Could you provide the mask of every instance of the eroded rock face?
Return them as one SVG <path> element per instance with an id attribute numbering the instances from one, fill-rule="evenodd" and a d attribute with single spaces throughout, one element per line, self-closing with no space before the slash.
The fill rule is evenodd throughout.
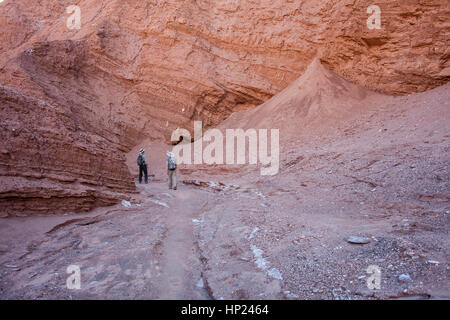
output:
<path id="1" fill-rule="evenodd" d="M 69 1 L 53 0 L 31 5 L 28 0 L 5 1 L 0 4 L 0 83 L 34 99 L 39 99 L 63 111 L 72 122 L 83 127 L 83 138 L 77 130 L 69 143 L 64 134 L 48 131 L 49 138 L 72 145 L 91 137 L 104 141 L 104 154 L 111 155 L 114 168 L 121 168 L 121 153 L 130 151 L 135 145 L 146 139 L 168 141 L 172 131 L 178 127 L 190 128 L 192 120 L 201 119 L 206 127 L 218 124 L 234 112 L 254 108 L 285 88 L 303 73 L 314 57 L 319 57 L 323 64 L 348 80 L 370 89 L 393 94 L 399 94 L 426 90 L 447 82 L 449 78 L 448 23 L 450 11 L 443 1 L 378 1 L 381 11 L 381 30 L 367 28 L 367 7 L 374 4 L 370 1 L 331 0 L 283 1 L 254 0 L 250 1 L 208 0 L 186 1 L 134 0 L 105 2 L 82 0 L 77 3 L 81 11 L 81 29 L 69 29 L 67 25 Z M 100 185 L 93 177 L 99 174 L 95 167 L 80 166 L 79 170 L 66 174 L 69 180 L 85 171 L 94 187 Z M 112 174 L 118 176 L 114 190 L 130 189 L 131 175 L 121 169 Z M 5 133 L 1 146 L 4 150 L 21 142 L 11 138 L 9 133 Z M 19 170 L 11 159 L 4 158 L 4 164 L 15 171 L 32 172 L 26 165 Z M 36 143 L 29 142 L 28 149 L 51 159 Z M 86 156 L 96 154 L 96 144 L 86 143 Z M 34 122 L 39 113 L 31 113 L 17 121 Z M 2 100 L 2 111 L 12 107 Z M 62 159 L 53 159 L 47 164 L 63 163 Z M 18 104 L 24 107 L 28 98 Z M 59 151 L 51 156 L 59 157 Z"/>
<path id="2" fill-rule="evenodd" d="M 24 49 L 37 40 L 87 40 L 90 58 L 87 64 L 105 72 L 105 76 L 121 80 L 119 86 L 124 87 L 124 83 L 131 83 L 128 93 L 133 93 L 128 102 L 152 111 L 156 127 L 175 127 L 193 118 L 202 118 L 206 124 L 217 124 L 234 111 L 251 108 L 264 102 L 299 77 L 314 57 L 319 57 L 328 67 L 349 80 L 371 89 L 393 94 L 400 94 L 427 90 L 447 82 L 450 76 L 448 57 L 448 21 L 450 10 L 441 0 L 421 1 L 377 1 L 381 11 L 381 29 L 369 29 L 367 25 L 369 1 L 310 0 L 306 1 L 231 1 L 227 0 L 175 1 L 110 1 L 105 4 L 94 4 L 90 1 L 80 1 L 82 28 L 78 30 L 69 30 L 65 24 L 69 15 L 64 11 L 70 2 L 52 1 L 31 11 L 23 1 L 2 4 L 2 15 L 7 15 L 1 28 L 15 32 L 16 25 L 22 31 L 13 38 L 6 31 L 3 54 L 14 48 Z"/>
<path id="3" fill-rule="evenodd" d="M 135 187 L 124 163 L 124 156 L 119 152 L 114 152 L 114 145 L 103 138 L 85 130 L 82 124 L 71 118 L 69 114 L 61 108 L 30 96 L 25 95 L 14 89 L 0 86 L 0 110 L 2 117 L 2 124 L 0 128 L 0 138 L 2 142 L 0 152 L 0 174 L 1 178 L 0 193 L 0 216 L 23 215 L 34 213 L 57 213 L 69 211 L 86 211 L 100 205 L 110 205 L 116 203 L 121 194 L 133 192 Z"/>

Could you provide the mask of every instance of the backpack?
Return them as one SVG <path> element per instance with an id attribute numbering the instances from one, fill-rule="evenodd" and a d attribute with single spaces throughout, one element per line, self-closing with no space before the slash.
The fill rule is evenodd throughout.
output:
<path id="1" fill-rule="evenodd" d="M 140 154 L 137 159 L 137 163 L 139 167 L 140 166 L 144 165 L 144 161 L 142 155 Z"/>
<path id="2" fill-rule="evenodd" d="M 176 170 L 176 163 L 175 158 L 169 157 L 168 160 L 168 170 Z"/>

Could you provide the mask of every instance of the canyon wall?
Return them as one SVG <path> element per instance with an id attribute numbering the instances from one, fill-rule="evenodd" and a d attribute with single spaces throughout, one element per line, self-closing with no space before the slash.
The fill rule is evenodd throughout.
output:
<path id="1" fill-rule="evenodd" d="M 77 121 L 68 113 L 60 107 L 24 94 L 12 88 L 0 86 L 0 110 L 2 117 L 0 132 L 1 145 L 0 154 L 0 217 L 12 215 L 24 215 L 32 213 L 57 213 L 69 211 L 86 211 L 100 205 L 110 205 L 116 203 L 123 193 L 132 193 L 135 187 L 124 164 L 124 156 L 119 152 L 112 152 L 114 146 L 103 138 L 86 130 L 81 122 Z"/>
<path id="2" fill-rule="evenodd" d="M 414 1 L 410 0 L 391 1 L 383 0 L 376 3 L 381 8 L 381 29 L 369 29 L 367 9 L 373 1 L 339 0 L 253 0 L 245 1 L 215 0 L 163 0 L 91 1 L 85 0 L 15 1 L 5 0 L 0 6 L 0 82 L 4 87 L 2 96 L 2 150 L 20 149 L 3 115 L 19 105 L 24 116 L 16 119 L 25 126 L 32 122 L 39 133 L 39 112 L 25 112 L 29 106 L 41 100 L 56 108 L 76 125 L 75 133 L 65 128 L 60 133 L 45 130 L 51 139 L 76 144 L 91 136 L 102 141 L 103 153 L 111 163 L 97 180 L 99 159 L 58 173 L 70 180 L 85 172 L 86 182 L 101 189 L 109 183 L 111 192 L 121 192 L 132 189 L 132 176 L 124 169 L 123 154 L 145 139 L 168 141 L 171 131 L 178 127 L 191 128 L 192 120 L 202 119 L 207 127 L 217 125 L 235 111 L 251 109 L 263 103 L 285 88 L 302 74 L 314 57 L 339 75 L 350 81 L 376 91 L 391 94 L 403 94 L 427 90 L 448 82 L 450 75 L 449 56 L 450 8 L 445 0 Z M 15 172 L 30 172 L 26 179 L 38 184 L 51 175 L 49 170 L 36 177 L 25 159 L 23 166 L 3 153 L 2 165 L 10 170 L 1 177 L 4 198 L 16 203 L 21 196 L 20 189 L 11 189 L 4 181 Z M 26 146 L 28 151 L 49 160 L 46 165 L 64 168 L 66 161 L 60 156 L 66 147 L 54 147 L 51 162 L 46 150 L 30 140 Z M 81 29 L 68 28 L 67 20 L 72 14 L 65 11 L 71 4 L 80 7 Z M 97 153 L 97 141 L 84 144 L 87 159 Z M 6 97 L 17 91 L 21 102 L 6 102 Z M 114 168 L 120 168 L 108 176 L 115 182 L 98 182 Z M 57 192 L 46 192 L 51 197 L 65 198 Z M 59 114 L 48 115 L 54 122 Z M 17 196 L 11 197 L 13 190 Z"/>
<path id="3" fill-rule="evenodd" d="M 328 67 L 346 79 L 374 90 L 392 94 L 402 94 L 427 90 L 447 82 L 450 76 L 449 53 L 450 26 L 448 2 L 441 0 L 418 1 L 420 0 L 380 1 L 376 3 L 380 7 L 381 29 L 369 29 L 367 8 L 375 3 L 368 1 L 344 0 L 271 1 L 267 0 L 237 1 L 224 0 L 152 1 L 135 0 L 94 2 L 82 0 L 75 3 L 68 1 L 48 1 L 43 4 L 30 5 L 29 1 L 7 1 L 1 6 L 2 48 L 3 64 L 10 61 L 6 56 L 28 49 L 35 41 L 82 40 L 87 42 L 88 65 L 95 66 L 92 71 L 104 71 L 104 78 L 115 79 L 119 86 L 127 90 L 127 113 L 131 106 L 152 111 L 153 127 L 170 127 L 174 127 L 194 118 L 201 118 L 209 124 L 217 124 L 234 111 L 251 108 L 264 102 L 300 76 L 315 55 Z M 65 10 L 71 4 L 77 4 L 81 11 L 81 29 L 69 30 L 66 24 L 70 15 Z"/>

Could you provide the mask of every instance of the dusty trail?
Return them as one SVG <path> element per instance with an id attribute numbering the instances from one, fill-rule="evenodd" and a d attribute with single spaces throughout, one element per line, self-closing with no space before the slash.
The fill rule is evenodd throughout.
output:
<path id="1" fill-rule="evenodd" d="M 200 285 L 202 276 L 201 271 L 201 266 L 193 234 L 192 221 L 198 214 L 201 207 L 207 203 L 200 194 L 199 190 L 187 189 L 183 187 L 167 192 L 167 185 L 164 183 L 153 184 L 144 186 L 143 197 L 147 196 L 149 187 L 154 192 L 160 192 L 161 199 L 167 198 L 167 203 L 170 208 L 165 210 L 165 218 L 167 230 L 161 249 L 162 255 L 160 259 L 161 263 L 161 280 L 157 285 L 159 294 L 158 299 L 206 299 L 210 298 L 206 290 Z"/>
<path id="2" fill-rule="evenodd" d="M 83 216 L 70 214 L 62 217 L 34 217 L 34 225 L 27 224 L 27 233 L 20 242 L 10 242 L 2 255 L 0 270 L 0 298 L 5 299 L 17 298 L 36 299 L 211 299 L 203 283 L 202 274 L 202 264 L 193 230 L 193 222 L 208 202 L 209 192 L 185 185 L 179 186 L 178 190 L 168 190 L 166 182 L 153 181 L 146 185 L 137 185 L 138 193 L 130 199 L 131 207 L 125 207 L 121 204 L 108 208 L 99 209 L 88 215 Z M 70 290 L 66 288 L 66 269 L 69 264 L 79 265 L 81 269 L 82 286 L 80 290 Z M 0 229 L 5 231 L 1 236 L 8 237 L 8 229 L 15 225 L 13 232 L 27 221 L 0 220 Z"/>

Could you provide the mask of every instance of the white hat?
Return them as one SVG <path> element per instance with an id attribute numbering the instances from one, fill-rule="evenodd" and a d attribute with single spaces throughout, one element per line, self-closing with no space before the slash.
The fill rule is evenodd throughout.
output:
<path id="1" fill-rule="evenodd" d="M 173 152 L 169 151 L 167 151 L 167 156 L 171 157 L 175 157 L 174 156 Z"/>
<path id="2" fill-rule="evenodd" d="M 139 152 L 142 153 L 144 153 L 144 149 L 142 147 Z"/>

